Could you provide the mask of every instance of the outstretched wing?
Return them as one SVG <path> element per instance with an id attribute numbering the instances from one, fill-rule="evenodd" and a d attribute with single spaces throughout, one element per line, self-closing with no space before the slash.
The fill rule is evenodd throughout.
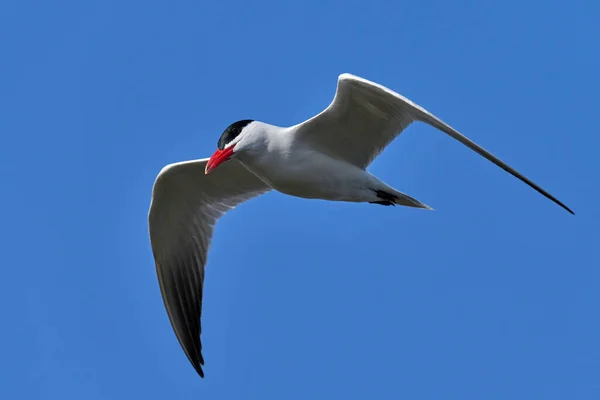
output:
<path id="1" fill-rule="evenodd" d="M 573 214 L 569 208 L 532 181 L 421 107 L 391 90 L 380 85 L 350 74 L 341 74 L 338 79 L 337 90 L 333 101 L 323 112 L 308 120 L 291 128 L 296 140 L 300 140 L 319 151 L 364 169 L 375 159 L 386 146 L 414 121 L 422 121 L 442 131 L 500 167 Z"/>
<path id="2" fill-rule="evenodd" d="M 270 190 L 268 186 L 235 160 L 228 161 L 209 174 L 205 174 L 205 167 L 208 159 L 203 159 L 172 164 L 167 166 L 159 173 L 154 184 L 149 214 L 149 232 L 160 287 L 165 306 L 175 333 L 185 353 L 200 376 L 205 376 L 201 367 L 204 363 L 200 338 L 203 286 L 205 266 L 214 226 L 219 217 L 241 203 Z"/>

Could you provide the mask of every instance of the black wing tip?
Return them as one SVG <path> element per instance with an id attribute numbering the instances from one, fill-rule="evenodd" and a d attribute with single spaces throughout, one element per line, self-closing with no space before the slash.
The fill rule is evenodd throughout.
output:
<path id="1" fill-rule="evenodd" d="M 204 378 L 205 376 L 204 372 L 201 366 L 199 365 L 197 366 L 195 366 L 196 371 L 200 377 L 200 378 Z"/>
<path id="2" fill-rule="evenodd" d="M 551 198 L 551 200 L 552 200 L 561 207 L 570 213 L 570 214 L 575 215 L 574 211 L 571 210 L 571 209 L 561 202 L 555 199 L 556 198 Z"/>
<path id="3" fill-rule="evenodd" d="M 188 354 L 188 358 L 194 368 L 198 374 L 203 379 L 205 375 L 203 370 L 204 360 L 201 350 L 199 350 L 199 351 L 192 356 L 192 355 Z"/>
<path id="4" fill-rule="evenodd" d="M 564 208 L 570 213 L 570 214 L 575 215 L 575 214 L 572 210 L 567 207 Z"/>
<path id="5" fill-rule="evenodd" d="M 204 366 L 204 361 L 201 356 L 200 359 L 197 361 L 192 363 L 193 366 L 196 371 L 201 378 L 204 378 L 205 376 L 202 366 L 203 364 Z"/>

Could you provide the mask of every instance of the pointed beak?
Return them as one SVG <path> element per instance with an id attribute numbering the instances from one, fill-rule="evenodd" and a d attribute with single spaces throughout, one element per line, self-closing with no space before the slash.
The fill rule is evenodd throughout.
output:
<path id="1" fill-rule="evenodd" d="M 233 146 L 220 150 L 218 150 L 211 156 L 206 165 L 205 170 L 205 174 L 209 173 L 216 168 L 221 164 L 229 160 L 234 153 Z"/>

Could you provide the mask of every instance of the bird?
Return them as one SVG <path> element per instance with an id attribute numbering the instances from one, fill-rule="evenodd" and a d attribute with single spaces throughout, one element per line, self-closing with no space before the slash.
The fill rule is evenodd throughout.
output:
<path id="1" fill-rule="evenodd" d="M 148 217 L 150 241 L 162 298 L 174 332 L 184 352 L 200 377 L 204 378 L 201 332 L 202 301 L 207 256 L 217 220 L 230 210 L 249 200 L 271 191 L 302 198 L 392 206 L 399 205 L 423 209 L 431 209 L 428 205 L 391 187 L 367 171 L 367 167 L 398 135 L 414 122 L 423 122 L 445 133 L 522 181 L 572 214 L 572 210 L 539 186 L 420 106 L 388 88 L 353 74 L 345 73 L 338 76 L 335 94 L 330 104 L 322 111 L 304 122 L 288 127 L 281 127 L 250 119 L 240 120 L 228 126 L 218 139 L 216 151 L 208 158 L 172 163 L 161 169 L 154 182 Z"/>

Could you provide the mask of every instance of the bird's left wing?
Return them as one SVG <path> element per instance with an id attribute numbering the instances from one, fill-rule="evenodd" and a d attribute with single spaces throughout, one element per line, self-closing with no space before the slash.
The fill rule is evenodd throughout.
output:
<path id="1" fill-rule="evenodd" d="M 166 166 L 158 175 L 154 184 L 149 214 L 149 232 L 160 288 L 167 312 L 176 335 L 186 355 L 200 376 L 204 376 L 202 368 L 204 362 L 201 351 L 202 347 L 200 338 L 203 286 L 205 266 L 214 226 L 219 217 L 241 203 L 270 190 L 270 188 L 238 162 L 234 160 L 226 162 L 209 174 L 205 174 L 207 159 L 176 163 Z"/>
<path id="2" fill-rule="evenodd" d="M 412 123 L 416 121 L 424 122 L 442 131 L 508 172 L 571 213 L 573 213 L 569 208 L 538 185 L 480 146 L 451 127 L 423 108 L 397 93 L 381 85 L 350 74 L 343 74 L 338 77 L 337 89 L 333 100 L 327 108 L 313 118 L 290 128 L 295 139 L 318 151 L 364 169 L 405 129 Z"/>

